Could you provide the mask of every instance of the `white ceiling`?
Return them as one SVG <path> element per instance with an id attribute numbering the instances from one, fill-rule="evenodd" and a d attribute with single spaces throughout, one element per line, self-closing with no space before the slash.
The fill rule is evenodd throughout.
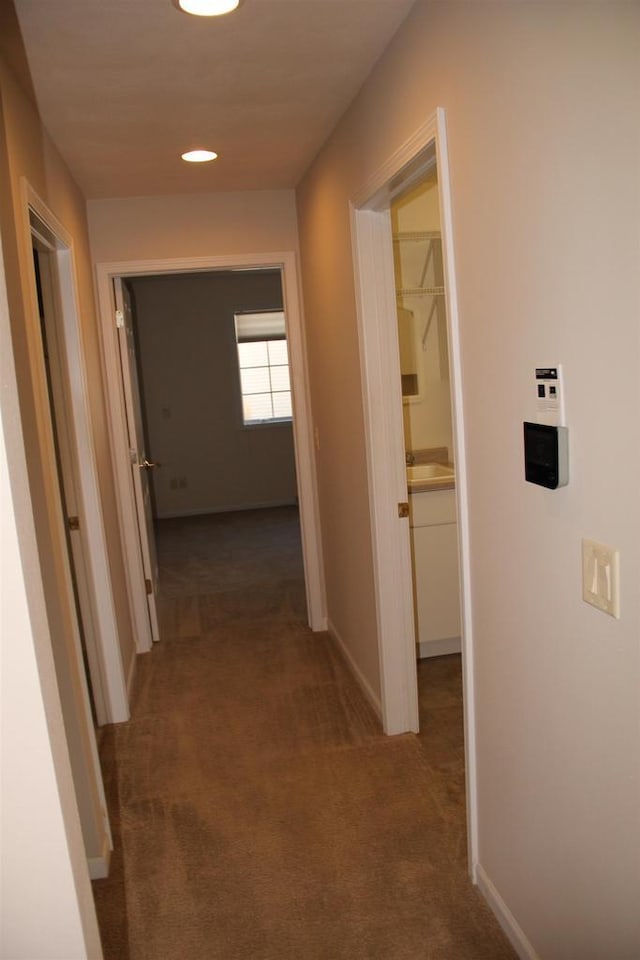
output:
<path id="1" fill-rule="evenodd" d="M 193 18 L 177 10 L 170 0 L 14 0 L 42 120 L 88 198 L 227 190 L 293 188 L 365 79 L 415 0 L 245 0 L 236 12 L 220 18 Z M 185 164 L 179 154 L 195 147 L 213 148 L 221 155 L 213 164 Z"/>

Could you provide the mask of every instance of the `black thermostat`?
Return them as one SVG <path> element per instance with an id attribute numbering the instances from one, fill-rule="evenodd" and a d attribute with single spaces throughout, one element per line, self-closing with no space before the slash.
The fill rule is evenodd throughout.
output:
<path id="1" fill-rule="evenodd" d="M 557 426 L 528 422 L 524 422 L 525 479 L 529 482 L 551 489 L 555 489 L 568 484 L 568 431 L 566 427 Z"/>

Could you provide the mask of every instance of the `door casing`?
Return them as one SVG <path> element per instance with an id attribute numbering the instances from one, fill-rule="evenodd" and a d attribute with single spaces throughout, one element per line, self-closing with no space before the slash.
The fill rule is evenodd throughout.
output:
<path id="1" fill-rule="evenodd" d="M 43 538 L 40 550 L 47 551 L 48 570 L 45 603 L 51 625 L 51 640 L 78 810 L 81 819 L 89 872 L 93 879 L 107 876 L 112 842 L 81 647 L 79 615 L 73 583 L 71 554 L 65 526 L 63 482 L 56 453 L 55 435 L 60 439 L 63 430 L 68 440 L 65 483 L 73 473 L 73 488 L 83 537 L 74 558 L 81 558 L 86 589 L 82 614 L 92 626 L 85 636 L 93 648 L 89 661 L 93 662 L 97 687 L 96 710 L 105 713 L 113 704 L 111 693 L 124 694 L 124 701 L 115 704 L 129 715 L 121 672 L 112 674 L 100 654 L 106 624 L 104 602 L 112 601 L 109 578 L 99 584 L 100 598 L 96 594 L 96 571 L 100 568 L 100 528 L 91 531 L 89 518 L 96 506 L 90 484 L 96 477 L 92 443 L 80 407 L 87 403 L 71 238 L 29 185 L 23 180 L 24 224 L 21 240 L 25 266 L 24 281 L 25 324 L 37 428 L 37 452 L 44 492 L 39 530 Z M 47 253 L 47 267 L 51 281 L 47 332 L 50 342 L 55 334 L 59 374 L 55 398 L 50 396 L 33 259 L 33 237 Z M 44 570 L 45 554 L 40 553 L 40 569 Z"/>
<path id="2" fill-rule="evenodd" d="M 129 704 L 118 637 L 118 626 L 112 587 L 87 388 L 87 378 L 82 337 L 72 238 L 24 177 L 21 182 L 24 217 L 24 234 L 25 256 L 31 261 L 32 239 L 35 222 L 50 248 L 58 286 L 56 325 L 62 363 L 67 423 L 69 428 L 71 464 L 74 476 L 80 527 L 79 531 L 86 577 L 88 608 L 86 613 L 93 626 L 88 642 L 92 645 L 90 660 L 94 665 L 92 673 L 98 724 L 123 722 L 129 718 Z M 40 342 L 37 295 L 34 276 L 26 289 L 26 307 Z M 38 360 L 38 375 L 44 387 L 44 367 Z"/>
<path id="3" fill-rule="evenodd" d="M 376 598 L 383 723 L 388 734 L 418 730 L 418 707 L 410 545 L 407 519 L 399 519 L 394 505 L 408 498 L 405 464 L 390 204 L 393 198 L 417 182 L 437 163 L 444 266 L 453 414 L 459 547 L 467 807 L 468 861 L 474 883 L 477 859 L 477 807 L 476 752 L 467 471 L 465 453 L 461 354 L 453 236 L 452 204 L 444 108 L 438 108 L 351 196 L 351 217 L 359 335 Z"/>
<path id="4" fill-rule="evenodd" d="M 315 465 L 304 331 L 302 324 L 295 253 L 291 252 L 262 254 L 245 254 L 198 258 L 110 262 L 97 264 L 97 279 L 103 365 L 106 387 L 111 450 L 132 615 L 137 631 L 138 653 L 149 650 L 152 642 L 148 624 L 143 566 L 141 562 L 133 491 L 130 479 L 130 467 L 124 403 L 120 381 L 119 359 L 113 290 L 113 279 L 137 276 L 240 269 L 279 269 L 281 273 L 290 360 L 294 417 L 293 428 L 307 605 L 309 625 L 314 632 L 327 630 L 326 602 L 321 547 Z"/>

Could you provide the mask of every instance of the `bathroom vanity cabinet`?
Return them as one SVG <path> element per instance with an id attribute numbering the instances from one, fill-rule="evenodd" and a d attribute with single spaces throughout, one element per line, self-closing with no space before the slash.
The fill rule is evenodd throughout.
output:
<path id="1" fill-rule="evenodd" d="M 416 623 L 416 639 L 420 658 L 460 652 L 460 618 L 458 545 L 455 489 L 414 492 L 409 496 L 410 512 L 410 524 L 414 579 L 414 600 Z"/>

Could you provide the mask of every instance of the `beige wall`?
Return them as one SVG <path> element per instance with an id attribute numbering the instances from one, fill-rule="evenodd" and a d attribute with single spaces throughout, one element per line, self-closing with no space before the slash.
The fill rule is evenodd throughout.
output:
<path id="1" fill-rule="evenodd" d="M 112 581 L 112 585 L 124 671 L 127 676 L 135 650 L 130 621 L 127 591 L 122 563 L 102 390 L 102 378 L 94 310 L 94 294 L 84 199 L 63 162 L 47 136 L 32 105 L 7 69 L 2 70 L 5 121 L 4 130 L 8 160 L 8 180 L 4 185 L 8 192 L 6 215 L 13 262 L 6 272 L 23 421 L 29 454 L 29 467 L 33 495 L 44 510 L 47 467 L 37 462 L 37 446 L 39 389 L 30 372 L 38 363 L 34 347 L 37 337 L 30 333 L 26 302 L 32 271 L 31 251 L 28 242 L 28 222 L 22 194 L 23 178 L 47 205 L 73 239 L 80 318 L 89 391 L 89 402 Z"/>
<path id="2" fill-rule="evenodd" d="M 294 251 L 298 248 L 294 191 L 255 191 L 207 194 L 98 200 L 89 200 L 88 212 L 93 258 L 97 262 L 217 256 L 238 254 Z"/>
<path id="3" fill-rule="evenodd" d="M 234 319 L 235 311 L 282 309 L 282 287 L 280 271 L 243 272 L 198 273 L 137 278 L 130 281 L 134 296 L 142 386 L 150 456 L 162 465 L 153 475 L 155 510 L 159 518 L 296 502 L 296 476 L 291 422 L 248 428 L 242 426 Z M 184 478 L 187 486 L 175 488 L 170 481 Z"/>
<path id="4" fill-rule="evenodd" d="M 5 252 L 8 268 L 15 268 L 14 241 L 3 250 L 0 244 L 0 522 L 2 548 L 0 552 L 0 703 L 3 707 L 0 728 L 2 769 L 0 797 L 2 920 L 0 927 L 0 956 L 9 960 L 100 958 L 102 954 L 86 863 L 86 857 L 53 658 L 52 645 L 28 485 L 24 438 L 21 425 L 5 283 Z M 8 199 L 5 149 L 0 150 L 0 223 L 4 242 Z M 4 88 L 0 84 L 0 129 L 4 129 Z"/>
<path id="5" fill-rule="evenodd" d="M 375 170 L 441 105 L 447 109 L 459 299 L 471 523 L 471 565 L 475 662 L 480 864 L 539 955 L 547 960 L 630 958 L 640 954 L 637 895 L 640 888 L 639 537 L 637 416 L 640 384 L 638 345 L 639 166 L 640 10 L 639 4 L 418 3 L 298 189 L 299 228 L 314 411 L 320 434 L 319 481 L 330 616 L 371 685 L 377 682 L 376 635 L 348 202 Z M 571 456 L 569 487 L 552 493 L 523 482 L 521 421 L 535 417 L 534 366 L 563 362 Z M 617 622 L 581 602 L 580 538 L 592 537 L 620 548 L 622 616 Z"/>

